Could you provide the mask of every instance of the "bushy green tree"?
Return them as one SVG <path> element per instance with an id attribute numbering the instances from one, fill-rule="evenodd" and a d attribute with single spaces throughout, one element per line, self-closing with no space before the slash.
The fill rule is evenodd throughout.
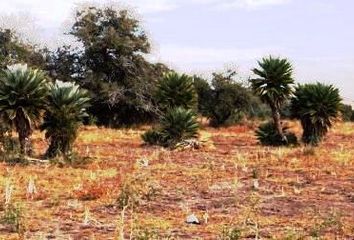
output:
<path id="1" fill-rule="evenodd" d="M 210 103 L 209 110 L 209 116 L 211 125 L 216 127 L 221 125 L 230 124 L 237 122 L 242 119 L 246 112 L 250 108 L 251 100 L 251 93 L 240 83 L 235 81 L 234 78 L 237 72 L 229 70 L 225 73 L 213 73 L 212 86 L 212 99 Z"/>
<path id="2" fill-rule="evenodd" d="M 198 103 L 198 113 L 205 117 L 209 117 L 210 111 L 209 112 L 210 107 L 213 103 L 213 98 L 212 100 L 213 95 L 213 91 L 208 81 L 200 76 L 195 75 L 193 78 L 194 80 L 194 87 L 197 95 Z"/>
<path id="3" fill-rule="evenodd" d="M 337 118 L 340 110 L 341 102 L 341 98 L 339 92 L 339 90 L 332 85 L 327 85 L 320 83 L 310 84 L 298 85 L 292 100 L 292 113 L 294 117 L 300 120 L 303 128 L 303 141 L 307 144 L 317 145 L 326 134 L 332 125 L 334 120 Z"/>
<path id="4" fill-rule="evenodd" d="M 253 73 L 259 77 L 251 80 L 252 88 L 256 94 L 260 97 L 262 101 L 268 104 L 271 109 L 272 113 L 273 121 L 275 125 L 276 130 L 283 140 L 286 141 L 286 136 L 284 135 L 280 117 L 280 111 L 285 101 L 290 98 L 293 91 L 292 85 L 294 84 L 294 80 L 292 76 L 293 70 L 291 63 L 287 59 L 275 58 L 271 56 L 267 58 L 263 58 L 262 61 L 258 61 L 259 68 L 253 69 Z"/>
<path id="5" fill-rule="evenodd" d="M 8 69 L 4 71 L 4 75 L 0 80 L 0 112 L 6 115 L 8 119 L 12 121 L 18 133 L 21 150 L 22 154 L 32 154 L 31 141 L 31 136 L 34 128 L 41 118 L 42 112 L 46 105 L 46 99 L 48 92 L 48 84 L 42 72 L 36 69 L 27 68 L 27 65 L 16 64 L 8 67 Z"/>
<path id="6" fill-rule="evenodd" d="M 45 135 L 48 140 L 49 138 L 50 144 L 45 156 L 52 158 L 60 154 L 67 156 L 71 153 L 73 144 L 77 136 L 78 129 L 82 122 L 84 117 L 87 116 L 86 110 L 89 105 L 90 98 L 87 91 L 79 88 L 79 86 L 69 82 L 56 81 L 50 88 L 50 93 L 48 97 L 48 107 L 44 117 L 44 121 L 40 128 L 42 131 L 46 131 Z"/>
<path id="7" fill-rule="evenodd" d="M 352 106 L 347 104 L 341 104 L 340 111 L 342 118 L 342 120 L 346 122 L 353 121 L 354 119 L 354 112 Z"/>
<path id="8" fill-rule="evenodd" d="M 206 80 L 201 77 L 195 77 L 194 83 L 198 96 L 198 109 L 201 114 L 209 119 L 212 126 L 216 127 L 222 125 L 227 125 L 236 123 L 245 117 L 253 117 L 262 115 L 261 104 L 258 97 L 253 94 L 252 91 L 239 81 L 235 80 L 236 72 L 231 70 L 229 70 L 224 73 L 213 73 L 211 84 Z"/>
<path id="9" fill-rule="evenodd" d="M 69 62 L 73 62 L 69 71 L 74 70 L 75 74 L 67 75 L 66 79 L 74 76 L 76 81 L 84 88 L 89 90 L 92 100 L 92 104 L 88 111 L 98 119 L 98 124 L 115 127 L 116 126 L 126 125 L 145 122 L 153 120 L 157 115 L 156 106 L 153 100 L 153 94 L 155 91 L 156 83 L 168 69 L 164 64 L 152 64 L 145 59 L 145 54 L 150 53 L 150 43 L 147 35 L 136 18 L 126 10 L 118 10 L 110 7 L 98 8 L 93 6 L 77 11 L 75 22 L 70 33 L 82 44 L 82 51 L 78 53 L 69 53 L 63 49 L 64 53 L 61 58 Z M 56 69 L 59 74 L 61 69 Z M 68 67 L 65 64 L 64 69 Z"/>

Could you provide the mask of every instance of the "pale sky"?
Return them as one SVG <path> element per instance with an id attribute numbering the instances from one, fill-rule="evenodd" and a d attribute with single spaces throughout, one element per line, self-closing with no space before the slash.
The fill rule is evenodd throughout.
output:
<path id="1" fill-rule="evenodd" d="M 354 99 L 354 1 L 350 0 L 131 0 L 110 2 L 131 6 L 139 15 L 145 29 L 151 37 L 154 48 L 151 58 L 165 63 L 182 72 L 208 74 L 212 71 L 220 71 L 228 67 L 236 67 L 242 76 L 247 78 L 251 73 L 250 69 L 256 66 L 256 60 L 270 54 L 287 57 L 294 64 L 296 81 L 301 82 L 309 82 L 318 81 L 334 84 L 340 88 L 343 96 L 347 99 Z M 49 42 L 51 46 L 63 41 L 68 41 L 61 33 L 68 29 L 74 7 L 85 2 L 73 0 L 0 0 L 1 26 L 14 26 L 20 31 L 28 33 L 29 38 L 44 42 Z"/>

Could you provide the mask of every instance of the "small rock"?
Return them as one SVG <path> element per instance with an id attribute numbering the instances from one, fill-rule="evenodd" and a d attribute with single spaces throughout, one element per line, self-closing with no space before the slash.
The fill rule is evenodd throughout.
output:
<path id="1" fill-rule="evenodd" d="M 258 179 L 254 179 L 253 182 L 253 188 L 256 190 L 260 189 L 259 188 L 259 183 Z"/>
<path id="2" fill-rule="evenodd" d="M 187 218 L 186 223 L 191 224 L 195 224 L 199 225 L 200 223 L 200 222 L 197 217 L 193 214 L 191 216 L 190 214 Z"/>

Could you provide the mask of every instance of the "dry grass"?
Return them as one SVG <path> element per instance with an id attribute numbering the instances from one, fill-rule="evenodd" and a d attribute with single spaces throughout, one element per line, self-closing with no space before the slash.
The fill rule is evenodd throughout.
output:
<path id="1" fill-rule="evenodd" d="M 304 147 L 290 148 L 270 148 L 258 146 L 253 133 L 254 126 L 237 126 L 219 129 L 206 129 L 201 132 L 202 139 L 208 141 L 204 148 L 192 151 L 169 151 L 159 148 L 141 146 L 140 134 L 143 130 L 116 130 L 92 128 L 83 128 L 77 141 L 76 150 L 83 156 L 90 156 L 94 160 L 83 167 L 60 166 L 48 164 L 10 166 L 0 162 L 0 190 L 1 200 L 0 215 L 3 216 L 5 211 L 5 190 L 12 186 L 11 202 L 22 205 L 21 232 L 11 232 L 5 223 L 0 224 L 0 239 L 118 239 L 123 235 L 128 239 L 218 239 L 222 232 L 223 227 L 239 231 L 243 239 L 315 239 L 319 236 L 323 239 L 354 239 L 354 124 L 345 123 L 336 125 L 322 145 L 314 150 Z M 36 152 L 43 153 L 46 146 L 41 134 L 35 133 Z M 187 216 L 193 212 L 201 221 L 202 225 L 187 225 L 185 221 Z M 295 123 L 294 127 L 299 134 L 299 127 Z"/>

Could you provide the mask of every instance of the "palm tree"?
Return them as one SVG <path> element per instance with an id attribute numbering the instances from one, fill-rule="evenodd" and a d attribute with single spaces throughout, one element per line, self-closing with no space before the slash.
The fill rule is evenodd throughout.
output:
<path id="1" fill-rule="evenodd" d="M 260 97 L 262 101 L 266 103 L 270 106 L 272 113 L 273 120 L 276 128 L 277 133 L 281 136 L 282 140 L 286 140 L 281 123 L 280 115 L 280 111 L 281 107 L 284 103 L 291 95 L 293 91 L 292 85 L 294 84 L 294 80 L 292 77 L 293 69 L 291 63 L 287 59 L 276 58 L 270 57 L 261 59 L 263 60 L 258 62 L 260 69 L 254 68 L 252 72 L 260 78 L 250 80 L 252 88 L 255 92 Z"/>
<path id="2" fill-rule="evenodd" d="M 163 79 L 159 81 L 157 88 L 156 97 L 158 103 L 161 109 L 165 111 L 165 110 L 177 107 L 182 107 L 186 109 L 196 109 L 197 105 L 197 94 L 195 89 L 194 84 L 193 78 L 188 76 L 184 74 L 181 75 L 175 72 L 171 72 L 164 75 Z"/>
<path id="3" fill-rule="evenodd" d="M 7 117 L 14 125 L 18 134 L 20 145 L 22 155 L 23 154 L 32 155 L 31 139 L 30 138 L 34 128 L 41 118 L 42 111 L 45 107 L 48 90 L 48 85 L 43 72 L 36 69 L 27 68 L 27 65 L 17 64 L 10 66 L 4 72 L 0 79 L 0 111 L 7 116 Z"/>
<path id="4" fill-rule="evenodd" d="M 291 111 L 294 117 L 300 119 L 303 129 L 303 141 L 307 144 L 317 145 L 327 133 L 333 122 L 339 115 L 341 104 L 341 98 L 339 92 L 339 90 L 332 85 L 327 85 L 319 83 L 314 84 L 306 84 L 297 86 L 294 96 L 291 102 Z"/>
<path id="5" fill-rule="evenodd" d="M 86 113 L 86 108 L 89 107 L 89 100 L 90 102 L 89 93 L 85 90 L 79 88 L 79 86 L 72 83 L 57 81 L 50 86 L 50 92 L 48 100 L 49 106 L 44 117 L 44 121 L 40 128 L 42 130 L 46 131 L 45 137 L 50 140 L 50 144 L 45 156 L 52 158 L 60 154 L 64 154 L 66 156 L 71 152 L 73 144 L 77 136 L 77 131 L 82 122 L 83 118 L 88 115 Z"/>

